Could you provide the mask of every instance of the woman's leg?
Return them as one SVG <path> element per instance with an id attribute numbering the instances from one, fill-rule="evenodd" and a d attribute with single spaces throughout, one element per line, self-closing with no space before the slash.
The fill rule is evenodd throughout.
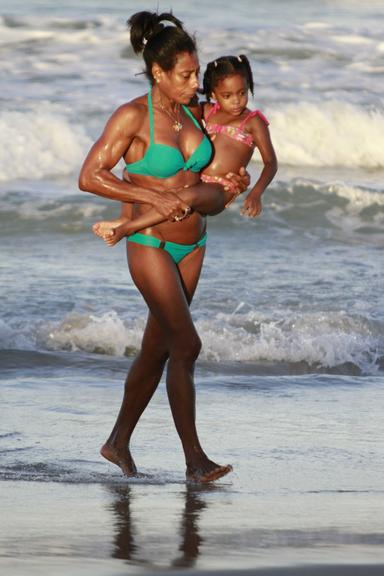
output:
<path id="1" fill-rule="evenodd" d="M 184 283 L 188 281 L 188 273 L 184 273 L 184 279 L 168 254 L 161 250 L 153 248 L 150 253 L 147 248 L 134 244 L 134 249 L 129 251 L 129 260 L 132 277 L 161 328 L 167 344 L 169 355 L 167 375 L 167 389 L 174 421 L 182 443 L 186 460 L 188 478 L 200 481 L 211 481 L 230 471 L 232 467 L 222 467 L 209 460 L 202 449 L 198 437 L 195 424 L 195 395 L 193 379 L 194 363 L 200 351 L 201 343 L 191 318 L 188 299 L 184 290 Z M 201 262 L 196 250 L 183 260 L 185 268 L 180 266 L 181 271 L 188 270 L 192 278 L 193 258 L 200 271 Z"/>
<path id="2" fill-rule="evenodd" d="M 101 453 L 104 457 L 120 466 L 125 474 L 129 476 L 136 473 L 136 468 L 129 450 L 129 442 L 134 429 L 141 415 L 154 393 L 161 378 L 168 355 L 168 345 L 161 326 L 150 310 L 142 341 L 141 350 L 133 362 L 126 379 L 122 404 L 114 427 L 108 439 L 101 449 Z M 200 275 L 204 257 L 205 248 L 200 248 L 188 256 L 179 264 L 180 269 L 180 276 L 186 298 L 189 304 L 191 303 Z M 148 249 L 129 243 L 128 248 L 128 253 L 134 251 L 144 251 L 144 255 Z M 157 248 L 149 248 L 149 255 L 158 250 Z"/>
<path id="3" fill-rule="evenodd" d="M 142 341 L 141 349 L 131 366 L 125 382 L 123 401 L 116 422 L 108 439 L 101 449 L 101 454 L 106 458 L 120 467 L 126 476 L 136 475 L 137 470 L 129 449 L 129 442 L 134 429 L 141 415 L 154 393 L 161 378 L 168 355 L 167 347 L 162 336 L 161 328 L 153 315 L 149 312 L 147 322 Z"/>
<path id="4" fill-rule="evenodd" d="M 195 426 L 194 407 L 193 368 L 194 360 L 200 348 L 200 342 L 190 317 L 188 306 L 192 298 L 199 278 L 204 252 L 203 248 L 198 249 L 186 257 L 179 265 L 179 271 L 167 253 L 158 249 L 131 244 L 129 252 L 130 270 L 135 281 L 147 302 L 151 311 L 143 341 L 143 347 L 127 378 L 123 403 L 115 426 L 109 439 L 102 449 L 102 454 L 120 466 L 127 475 L 135 474 L 135 468 L 127 447 L 132 432 L 140 416 L 153 394 L 160 379 L 168 353 L 170 357 L 170 364 L 167 377 L 167 387 L 174 418 L 185 451 L 189 476 L 201 481 L 209 481 L 221 476 L 229 471 L 231 467 L 221 467 L 209 460 L 202 450 L 199 443 Z"/>

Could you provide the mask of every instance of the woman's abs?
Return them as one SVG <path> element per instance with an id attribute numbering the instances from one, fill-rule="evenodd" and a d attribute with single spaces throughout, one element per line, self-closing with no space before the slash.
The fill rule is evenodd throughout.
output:
<path id="1" fill-rule="evenodd" d="M 164 240 L 184 244 L 191 244 L 198 241 L 203 235 L 206 229 L 206 218 L 196 212 L 195 212 L 179 222 L 173 222 L 168 220 L 140 231 L 142 233 L 154 235 Z M 142 204 L 134 204 L 132 217 L 135 218 L 151 209 L 153 206 Z"/>
<path id="2" fill-rule="evenodd" d="M 168 241 L 189 244 L 196 242 L 201 238 L 206 229 L 206 218 L 195 212 L 179 222 L 172 222 L 168 220 L 141 231 L 143 233 L 152 234 Z M 181 171 L 178 175 L 165 181 L 160 181 L 151 177 L 136 175 L 130 175 L 131 182 L 139 186 L 158 190 L 160 195 L 163 190 L 166 191 L 173 188 L 180 188 L 198 183 L 200 179 L 199 175 L 194 173 Z M 133 204 L 132 217 L 134 219 L 151 209 L 157 207 L 147 204 Z M 159 196 L 159 203 L 162 201 Z"/>

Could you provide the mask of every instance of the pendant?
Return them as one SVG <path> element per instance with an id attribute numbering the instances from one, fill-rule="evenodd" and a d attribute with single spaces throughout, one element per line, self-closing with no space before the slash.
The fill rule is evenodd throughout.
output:
<path id="1" fill-rule="evenodd" d="M 181 131 L 183 127 L 182 123 L 176 120 L 175 121 L 173 125 L 172 124 L 173 129 L 177 132 L 179 132 Z"/>

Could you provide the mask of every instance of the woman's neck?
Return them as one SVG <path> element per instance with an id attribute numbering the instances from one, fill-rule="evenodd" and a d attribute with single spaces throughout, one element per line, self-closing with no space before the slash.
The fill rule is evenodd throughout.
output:
<path id="1" fill-rule="evenodd" d="M 174 113 L 179 109 L 180 105 L 170 98 L 155 84 L 152 88 L 152 99 L 155 105 L 159 106 L 163 110 L 167 110 L 172 113 Z"/>

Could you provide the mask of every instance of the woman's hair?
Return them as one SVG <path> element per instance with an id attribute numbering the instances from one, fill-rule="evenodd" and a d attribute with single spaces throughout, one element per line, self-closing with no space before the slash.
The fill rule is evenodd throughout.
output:
<path id="1" fill-rule="evenodd" d="M 254 85 L 252 72 L 248 58 L 244 55 L 237 56 L 224 56 L 208 63 L 203 80 L 203 92 L 209 102 L 212 93 L 220 81 L 226 77 L 239 74 L 243 76 L 247 82 L 249 89 L 253 96 Z"/>
<path id="2" fill-rule="evenodd" d="M 163 70 L 168 71 L 172 69 L 176 63 L 177 55 L 183 52 L 191 53 L 196 52 L 196 44 L 195 39 L 184 30 L 182 22 L 170 13 L 165 13 L 159 14 L 146 11 L 141 11 L 132 15 L 127 22 L 130 29 L 130 37 L 132 46 L 136 54 L 142 53 L 146 68 L 146 74 L 150 81 L 153 82 L 152 67 L 154 63 L 158 64 Z M 174 25 L 164 25 L 163 21 L 172 23 Z"/>

